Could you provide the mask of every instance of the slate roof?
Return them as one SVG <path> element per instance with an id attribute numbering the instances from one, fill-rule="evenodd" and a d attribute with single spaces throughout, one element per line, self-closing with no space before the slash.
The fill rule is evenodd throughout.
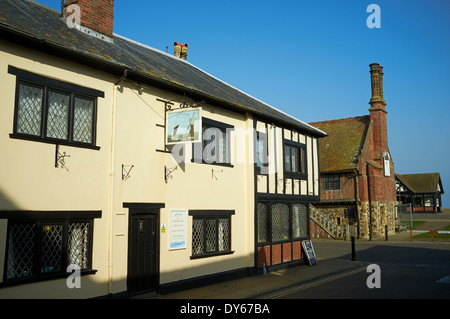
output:
<path id="1" fill-rule="evenodd" d="M 320 172 L 335 172 L 357 169 L 358 156 L 360 155 L 365 140 L 368 127 L 370 123 L 370 115 L 357 117 L 311 123 L 310 124 L 326 132 L 328 136 L 320 139 L 319 140 Z"/>
<path id="2" fill-rule="evenodd" d="M 144 45 L 115 34 L 113 44 L 69 28 L 61 17 L 60 12 L 30 0 L 0 0 L 0 37 L 24 45 L 28 45 L 51 54 L 63 55 L 69 59 L 76 59 L 80 62 L 95 65 L 103 70 L 111 73 L 122 74 L 124 69 L 128 70 L 129 77 L 139 78 L 143 83 L 160 86 L 178 93 L 183 93 L 204 99 L 234 110 L 255 114 L 294 128 L 304 130 L 316 136 L 325 136 L 325 133 L 245 93 L 218 79 L 186 61 L 164 52 Z"/>
<path id="3" fill-rule="evenodd" d="M 439 187 L 441 193 L 444 193 L 441 180 L 439 173 L 425 173 L 423 174 L 395 174 L 396 178 L 402 182 L 408 189 L 415 193 L 434 193 L 439 192 Z"/>

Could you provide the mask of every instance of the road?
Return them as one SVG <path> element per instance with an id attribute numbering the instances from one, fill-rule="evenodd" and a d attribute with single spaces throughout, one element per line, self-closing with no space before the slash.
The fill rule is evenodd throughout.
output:
<path id="1" fill-rule="evenodd" d="M 296 287 L 292 287 L 284 291 L 278 292 L 270 297 L 277 299 L 376 299 L 380 298 L 387 299 L 450 299 L 450 242 L 442 242 L 420 241 L 410 242 L 356 241 L 355 257 L 357 261 L 363 262 L 367 265 L 374 264 L 379 266 L 379 277 L 372 271 L 368 272 L 365 266 L 358 271 L 325 279 L 318 282 Z M 326 240 L 316 240 L 314 244 L 316 255 L 325 258 L 336 258 L 351 259 L 351 247 L 349 242 Z M 369 284 L 379 283 L 380 287 L 368 288 L 367 281 L 370 276 Z"/>

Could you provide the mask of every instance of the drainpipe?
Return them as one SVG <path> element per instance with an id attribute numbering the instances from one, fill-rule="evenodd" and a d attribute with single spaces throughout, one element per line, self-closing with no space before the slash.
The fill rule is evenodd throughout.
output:
<path id="1" fill-rule="evenodd" d="M 359 240 L 360 236 L 360 221 L 358 207 L 358 202 L 360 201 L 359 194 L 359 183 L 358 174 L 358 170 L 356 170 L 354 171 L 355 177 L 355 202 L 357 218 L 357 237 Z"/>
<path id="2" fill-rule="evenodd" d="M 368 163 L 367 162 L 366 171 L 367 178 L 368 192 L 369 210 L 369 241 L 373 240 L 372 239 L 372 207 L 371 194 L 370 179 L 369 172 L 369 168 L 370 164 Z"/>
<path id="3" fill-rule="evenodd" d="M 115 166 L 115 151 L 116 129 L 116 123 L 117 101 L 117 92 L 120 85 L 127 77 L 128 70 L 125 69 L 121 78 L 114 84 L 113 89 L 112 119 L 111 130 L 111 142 L 110 165 L 110 192 L 109 196 L 110 201 L 109 218 L 109 226 L 108 230 L 109 236 L 108 263 L 108 293 L 110 296 L 113 292 L 113 273 L 112 275 L 113 259 L 112 245 L 113 243 L 113 222 L 114 192 L 114 188 Z"/>

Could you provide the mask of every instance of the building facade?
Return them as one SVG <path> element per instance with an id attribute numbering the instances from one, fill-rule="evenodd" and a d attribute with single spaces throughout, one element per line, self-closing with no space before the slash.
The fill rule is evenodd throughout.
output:
<path id="1" fill-rule="evenodd" d="M 328 136 L 319 140 L 320 168 L 320 203 L 315 205 L 321 212 L 338 225 L 351 225 L 356 227 L 356 236 L 368 238 L 385 235 L 386 230 L 390 233 L 395 233 L 395 207 L 396 203 L 394 166 L 388 145 L 386 103 L 383 96 L 383 67 L 374 62 L 370 66 L 372 95 L 370 101 L 369 115 L 337 120 L 318 122 L 310 124 L 326 132 Z M 318 231 L 317 225 L 312 228 Z"/>
<path id="2" fill-rule="evenodd" d="M 82 25 L 71 27 L 61 13 L 33 1 L 5 1 L 0 3 L 0 64 L 2 83 L 0 90 L 0 142 L 2 171 L 0 181 L 0 265 L 0 298 L 86 298 L 106 296 L 124 296 L 154 290 L 164 293 L 219 279 L 258 273 L 264 268 L 288 265 L 302 261 L 301 241 L 309 238 L 308 204 L 319 199 L 318 174 L 318 139 L 325 136 L 324 132 L 250 96 L 203 71 L 187 61 L 187 45 L 175 44 L 175 50 L 183 52 L 177 57 L 112 33 L 114 1 L 78 1 Z M 190 126 L 202 138 L 185 143 L 168 143 L 170 114 L 198 111 L 197 126 Z M 176 131 L 190 133 L 189 126 Z M 96 3 L 102 10 L 89 10 Z"/>
<path id="3" fill-rule="evenodd" d="M 425 173 L 423 174 L 395 174 L 397 198 L 398 202 L 404 205 L 411 204 L 412 208 L 414 212 L 429 212 L 434 213 L 442 211 L 442 195 L 444 191 L 440 175 L 439 173 Z"/>

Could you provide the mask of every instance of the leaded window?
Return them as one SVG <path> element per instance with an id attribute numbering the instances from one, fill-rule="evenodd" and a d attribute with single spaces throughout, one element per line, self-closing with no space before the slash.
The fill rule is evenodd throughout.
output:
<path id="1" fill-rule="evenodd" d="M 256 209 L 257 231 L 257 240 L 258 244 L 265 245 L 266 243 L 283 242 L 301 239 L 309 237 L 308 231 L 309 227 L 308 210 L 306 205 L 301 203 L 270 203 L 259 202 Z"/>
<path id="2" fill-rule="evenodd" d="M 231 213 L 221 214 L 217 212 L 216 217 L 213 211 L 212 213 L 194 211 L 189 213 L 193 216 L 192 243 L 192 257 L 205 257 L 213 255 L 218 255 L 227 253 L 231 253 Z"/>
<path id="3" fill-rule="evenodd" d="M 68 266 L 73 265 L 82 270 L 87 270 L 91 267 L 90 263 L 91 258 L 90 253 L 92 246 L 92 220 L 76 221 L 66 220 L 56 221 L 36 220 L 27 222 L 10 220 L 8 226 L 5 280 L 9 281 L 33 279 L 41 277 L 50 274 L 65 274 Z"/>
<path id="4" fill-rule="evenodd" d="M 19 92 L 17 104 L 17 118 L 16 131 L 17 133 L 26 134 L 37 136 L 41 135 L 42 100 L 43 102 L 43 88 L 31 86 L 32 85 L 19 84 Z"/>
<path id="5" fill-rule="evenodd" d="M 323 174 L 322 177 L 323 189 L 326 190 L 336 190 L 340 189 L 340 175 L 338 174 Z"/>
<path id="6" fill-rule="evenodd" d="M 303 204 L 293 204 L 292 207 L 292 236 L 293 238 L 297 238 L 308 237 L 308 222 L 307 209 L 305 205 Z"/>
<path id="7" fill-rule="evenodd" d="M 257 214 L 258 234 L 258 243 L 268 242 L 269 241 L 268 234 L 268 217 L 267 204 L 262 203 L 258 203 L 257 208 Z"/>
<path id="8" fill-rule="evenodd" d="M 95 148 L 96 131 L 97 97 L 103 97 L 103 92 L 82 87 L 77 85 L 59 81 L 18 69 L 10 66 L 8 72 L 17 76 L 14 127 L 10 137 L 75 146 Z"/>
<path id="9" fill-rule="evenodd" d="M 272 221 L 271 219 L 272 231 L 272 241 L 278 241 L 287 240 L 290 238 L 289 234 L 289 209 L 288 205 L 282 203 L 278 203 L 271 206 L 271 215 Z"/>

